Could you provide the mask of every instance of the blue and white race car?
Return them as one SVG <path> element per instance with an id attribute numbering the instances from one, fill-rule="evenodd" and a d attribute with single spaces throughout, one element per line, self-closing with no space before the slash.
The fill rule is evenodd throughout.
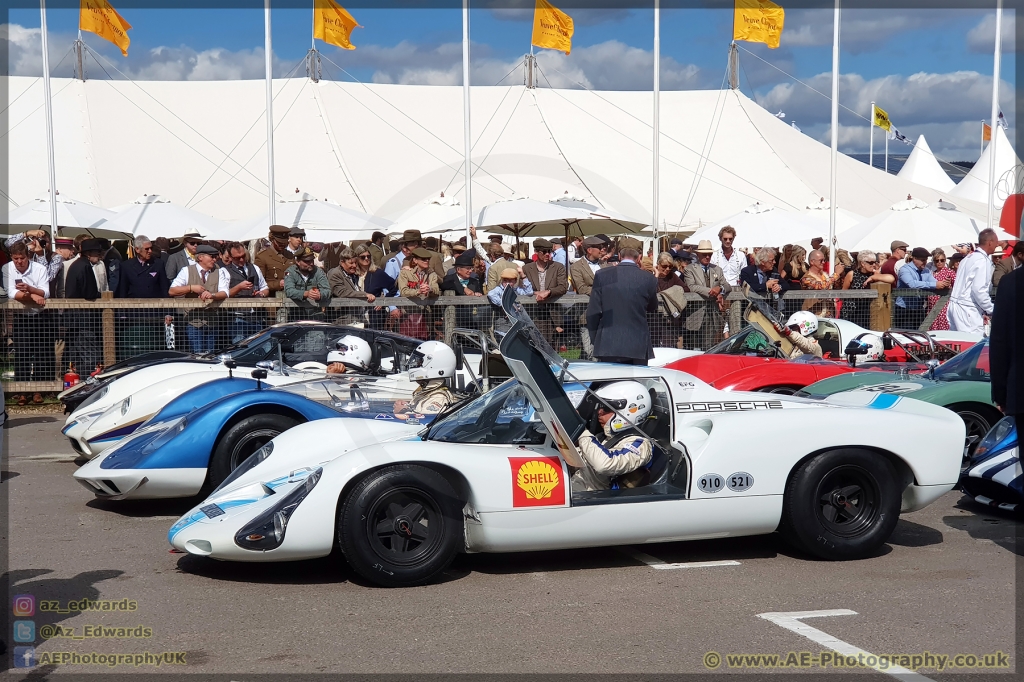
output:
<path id="1" fill-rule="evenodd" d="M 1024 510 L 1024 472 L 1021 465 L 1018 432 L 1014 417 L 1006 416 L 994 425 L 978 445 L 967 467 L 961 476 L 960 485 L 962 490 L 980 504 L 1012 512 Z"/>
<path id="2" fill-rule="evenodd" d="M 765 534 L 778 530 L 802 551 L 831 560 L 870 557 L 890 536 L 901 512 L 924 507 L 952 489 L 959 475 L 965 426 L 942 408 L 893 395 L 843 394 L 823 400 L 717 390 L 683 371 L 600 363 L 566 363 L 551 349 L 509 291 L 502 305 L 514 324 L 500 346 L 514 379 L 436 418 L 416 434 L 392 421 L 324 419 L 294 427 L 267 443 L 231 473 L 207 499 L 178 520 L 167 534 L 173 548 L 195 555 L 235 561 L 286 561 L 325 556 L 338 548 L 352 569 L 369 581 L 386 586 L 416 585 L 435 578 L 459 552 L 515 552 Z M 591 472 L 577 445 L 585 428 L 593 433 L 598 404 L 625 421 L 640 402 L 648 411 L 629 436 L 651 439 L 653 455 L 635 480 L 601 489 L 576 484 Z M 611 404 L 598 395 L 604 386 L 640 383 L 635 403 Z M 786 437 L 815 423 L 814 441 Z M 569 395 L 568 386 L 587 386 L 582 402 Z"/>
<path id="3" fill-rule="evenodd" d="M 238 377 L 218 379 L 199 386 L 174 399 L 147 423 L 77 470 L 73 476 L 98 497 L 115 500 L 190 497 L 220 484 L 237 466 L 277 435 L 301 423 L 336 417 L 396 422 L 396 428 L 413 434 L 436 415 L 394 416 L 395 401 L 409 401 L 416 384 L 402 379 L 336 373 L 273 389 L 258 380 Z M 334 437 L 345 441 L 347 430 L 343 421 Z"/>

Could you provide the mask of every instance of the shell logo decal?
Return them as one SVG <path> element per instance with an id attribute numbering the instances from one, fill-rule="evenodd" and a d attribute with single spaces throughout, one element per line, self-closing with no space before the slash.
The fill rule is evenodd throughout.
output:
<path id="1" fill-rule="evenodd" d="M 527 458 L 511 457 L 509 461 L 511 466 L 513 507 L 550 506 L 561 506 L 565 504 L 565 488 L 563 471 L 561 461 L 553 457 L 531 457 Z"/>

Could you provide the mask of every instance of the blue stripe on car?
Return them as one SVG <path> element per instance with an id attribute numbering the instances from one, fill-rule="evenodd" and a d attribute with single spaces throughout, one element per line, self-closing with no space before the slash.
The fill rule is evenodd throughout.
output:
<path id="1" fill-rule="evenodd" d="M 1005 469 L 1016 465 L 1020 461 L 1018 457 L 1012 457 L 1005 461 L 995 465 L 988 469 L 982 474 L 981 478 L 986 479 L 992 479 L 997 474 Z"/>
<path id="2" fill-rule="evenodd" d="M 172 541 L 177 534 L 186 528 L 203 519 L 209 518 L 201 511 L 197 511 L 175 523 L 170 529 L 168 533 L 168 540 Z M 241 500 L 230 500 L 217 503 L 220 508 L 224 510 L 257 502 L 260 499 L 243 499 Z"/>
<path id="3" fill-rule="evenodd" d="M 885 393 L 880 393 L 866 406 L 873 409 L 890 409 L 901 400 L 901 396 Z"/>

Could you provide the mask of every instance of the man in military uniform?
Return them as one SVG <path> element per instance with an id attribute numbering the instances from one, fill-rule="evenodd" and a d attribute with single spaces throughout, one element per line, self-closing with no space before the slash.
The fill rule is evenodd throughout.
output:
<path id="1" fill-rule="evenodd" d="M 382 268 L 385 262 L 385 252 L 383 246 L 386 236 L 383 232 L 375 231 L 371 236 L 370 240 L 367 244 L 371 257 L 372 262 L 379 268 Z"/>
<path id="2" fill-rule="evenodd" d="M 290 228 L 279 225 L 271 225 L 269 234 L 272 245 L 257 254 L 253 264 L 262 272 L 271 293 L 275 294 L 284 289 L 284 276 L 289 267 L 294 264 L 293 253 L 288 249 Z"/>
<path id="3" fill-rule="evenodd" d="M 305 233 L 303 229 L 298 227 L 292 227 L 288 233 L 288 245 L 287 250 L 291 253 L 293 258 L 296 254 L 302 250 L 305 245 Z"/>
<path id="4" fill-rule="evenodd" d="M 398 278 L 406 257 L 416 248 L 420 248 L 422 241 L 420 230 L 405 230 L 400 241 L 398 242 L 399 248 L 387 261 L 384 267 L 385 272 L 397 282 Z M 437 274 L 439 280 L 444 279 L 445 273 L 440 254 L 428 250 L 430 256 L 428 269 Z"/>

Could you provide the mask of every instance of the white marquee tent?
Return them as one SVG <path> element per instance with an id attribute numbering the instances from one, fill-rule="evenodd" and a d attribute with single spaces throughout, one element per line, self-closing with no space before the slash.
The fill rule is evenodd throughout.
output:
<path id="1" fill-rule="evenodd" d="M 949 192 L 957 185 L 942 168 L 928 145 L 924 135 L 922 133 L 904 165 L 896 176 L 931 188 L 941 192 Z"/>
<path id="2" fill-rule="evenodd" d="M 964 200 L 981 203 L 983 208 L 988 199 L 990 156 L 993 146 L 991 141 L 983 152 L 978 161 L 968 173 L 949 193 L 959 207 Z M 993 204 L 999 211 L 1008 194 L 1007 183 L 1011 188 L 1016 182 L 1006 182 L 1007 175 L 1017 175 L 1021 164 L 1002 128 L 998 125 L 993 127 L 995 135 L 996 165 L 996 191 Z M 999 191 L 1002 185 L 1003 191 Z"/>
<path id="3" fill-rule="evenodd" d="M 266 208 L 267 184 L 263 81 L 159 81 L 79 80 L 54 78 L 53 85 L 57 189 L 99 206 L 117 206 L 145 193 L 158 193 L 176 204 L 228 221 L 253 218 Z M 297 188 L 350 209 L 392 220 L 440 192 L 464 204 L 462 87 L 346 83 L 295 78 L 275 80 L 275 182 L 281 200 Z M 600 92 L 515 86 L 473 87 L 473 209 L 516 196 L 541 200 L 564 193 L 592 197 L 603 207 L 639 221 L 651 221 L 651 92 L 639 91 Z M 661 215 L 669 228 L 714 223 L 757 201 L 795 212 L 829 194 L 829 148 L 781 121 L 737 90 L 661 92 Z M 8 106 L 4 114 L 8 148 L 9 210 L 47 190 L 42 83 L 35 77 L 6 77 Z M 839 157 L 837 205 L 861 215 L 875 215 L 909 194 L 934 203 L 942 194 L 843 156 Z M 985 206 L 959 200 L 961 210 L 982 218 Z"/>

